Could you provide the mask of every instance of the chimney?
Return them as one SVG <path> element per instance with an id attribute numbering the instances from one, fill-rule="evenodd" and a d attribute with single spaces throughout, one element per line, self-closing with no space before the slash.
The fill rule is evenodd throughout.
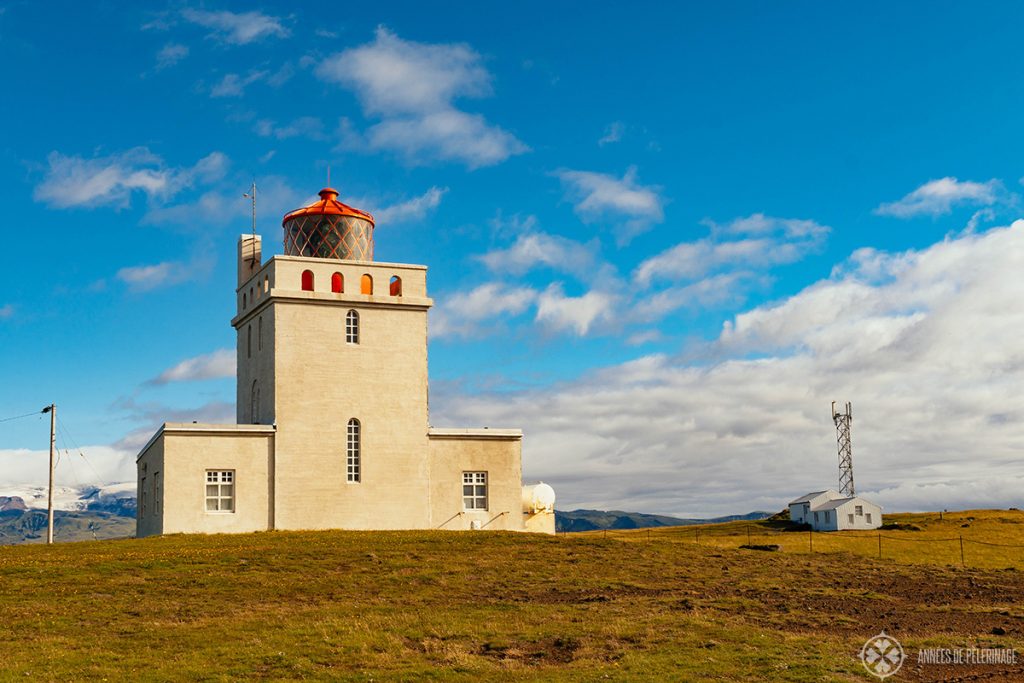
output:
<path id="1" fill-rule="evenodd" d="M 244 234 L 240 236 L 238 243 L 238 286 L 241 287 L 243 283 L 250 279 L 261 266 L 261 237 L 253 234 Z"/>

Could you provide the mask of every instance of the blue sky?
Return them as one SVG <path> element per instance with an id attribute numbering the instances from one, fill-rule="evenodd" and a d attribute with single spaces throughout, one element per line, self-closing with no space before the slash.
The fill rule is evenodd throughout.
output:
<path id="1" fill-rule="evenodd" d="M 1016 393 L 1019 304 L 1021 158 L 1018 5 L 884 3 L 840 7 L 820 3 L 476 4 L 375 3 L 373 7 L 288 4 L 49 5 L 0 3 L 0 200 L 8 218 L 0 284 L 0 419 L 58 401 L 66 429 L 96 464 L 98 479 L 131 479 L 133 451 L 163 419 L 233 419 L 233 250 L 250 217 L 242 194 L 254 177 L 262 192 L 257 226 L 270 250 L 280 252 L 280 217 L 311 199 L 330 177 L 345 201 L 376 213 L 377 259 L 430 265 L 432 414 L 435 423 L 525 427 L 524 475 L 554 483 L 563 507 L 590 506 L 692 514 L 771 509 L 808 490 L 835 483 L 831 399 L 855 402 L 854 453 L 862 488 L 893 509 L 1013 504 L 1023 474 L 1016 464 L 1024 406 Z M 44 480 L 45 423 L 34 418 L 0 423 L 0 485 Z"/>

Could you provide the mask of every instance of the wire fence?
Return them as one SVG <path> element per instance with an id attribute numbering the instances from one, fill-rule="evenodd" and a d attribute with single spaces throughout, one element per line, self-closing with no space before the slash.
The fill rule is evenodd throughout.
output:
<path id="1" fill-rule="evenodd" d="M 907 564 L 934 564 L 993 569 L 1024 570 L 1024 544 L 990 541 L 963 534 L 912 537 L 908 534 L 937 533 L 918 530 L 839 531 L 831 532 L 767 527 L 761 524 L 750 523 L 723 527 L 662 527 L 649 529 L 605 530 L 589 533 L 632 542 L 663 542 L 690 543 L 700 546 L 800 553 L 849 553 Z"/>

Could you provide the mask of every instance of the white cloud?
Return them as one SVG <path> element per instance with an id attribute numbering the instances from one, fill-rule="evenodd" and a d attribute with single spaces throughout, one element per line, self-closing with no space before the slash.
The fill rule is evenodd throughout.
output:
<path id="1" fill-rule="evenodd" d="M 166 43 L 158 52 L 156 58 L 156 69 L 159 70 L 167 68 L 176 64 L 189 55 L 190 49 L 185 45 L 176 43 Z"/>
<path id="2" fill-rule="evenodd" d="M 262 137 L 274 137 L 279 140 L 283 140 L 298 137 L 302 137 L 314 140 L 321 140 L 326 139 L 323 123 L 318 117 L 304 116 L 294 119 L 290 123 L 279 126 L 273 121 L 268 119 L 260 119 L 255 126 L 255 132 Z"/>
<path id="3" fill-rule="evenodd" d="M 884 203 L 875 209 L 875 214 L 904 218 L 909 218 L 921 215 L 929 215 L 934 217 L 950 213 L 955 205 L 976 205 L 988 206 L 996 203 L 1003 188 L 1002 183 L 994 179 L 983 183 L 968 181 L 959 181 L 954 177 L 945 177 L 940 179 L 928 181 L 896 202 Z"/>
<path id="4" fill-rule="evenodd" d="M 439 206 L 442 199 L 449 188 L 441 188 L 434 186 L 421 195 L 399 203 L 370 210 L 378 225 L 396 224 L 402 222 L 422 219 L 428 213 Z M 372 202 L 365 205 L 372 207 Z"/>
<path id="5" fill-rule="evenodd" d="M 160 287 L 169 286 L 191 280 L 209 271 L 212 265 L 210 261 L 203 259 L 197 259 L 189 263 L 173 261 L 163 262 L 156 264 L 125 267 L 117 271 L 116 278 L 126 284 L 133 292 L 145 292 Z"/>
<path id="6" fill-rule="evenodd" d="M 136 477 L 134 460 L 136 453 L 108 445 L 93 445 L 74 450 L 59 449 L 60 453 L 54 472 L 55 486 L 79 486 L 86 483 L 99 485 L 114 482 L 134 481 Z M 45 486 L 48 478 L 48 450 L 0 449 L 0 485 L 7 489 L 19 486 Z M 8 495 L 17 493 L 9 490 Z M 88 481 L 82 483 L 82 476 Z"/>
<path id="7" fill-rule="evenodd" d="M 6 304 L 0 307 L 0 320 L 9 319 L 14 315 L 15 308 L 14 308 L 13 304 Z"/>
<path id="8" fill-rule="evenodd" d="M 598 246 L 596 242 L 584 244 L 559 236 L 537 231 L 530 231 L 519 235 L 514 243 L 507 248 L 493 250 L 478 257 L 492 272 L 521 275 L 538 266 L 544 266 L 563 272 L 576 275 L 585 281 L 604 271 L 603 266 L 599 266 L 597 254 Z"/>
<path id="9" fill-rule="evenodd" d="M 221 349 L 211 353 L 187 359 L 167 369 L 154 379 L 150 380 L 150 384 L 160 385 L 174 382 L 193 381 L 236 377 L 236 355 L 234 350 L 226 349 Z"/>
<path id="10" fill-rule="evenodd" d="M 464 337 L 473 336 L 481 333 L 481 322 L 497 318 L 519 315 L 529 307 L 537 298 L 537 291 L 526 287 L 512 287 L 496 282 L 491 282 L 479 286 L 467 292 L 458 292 L 444 298 L 442 303 L 430 314 L 430 335 L 434 338 L 459 336 Z"/>
<path id="11" fill-rule="evenodd" d="M 796 262 L 820 248 L 830 231 L 829 227 L 810 220 L 774 218 L 759 213 L 721 225 L 708 221 L 704 222 L 712 229 L 712 237 L 681 243 L 643 261 L 634 272 L 634 280 L 646 286 L 655 280 L 687 280 L 700 278 L 719 269 L 734 266 L 743 269 L 764 268 Z M 721 242 L 720 235 L 745 237 Z"/>
<path id="12" fill-rule="evenodd" d="M 215 151 L 190 168 L 168 168 L 160 157 L 143 147 L 136 147 L 125 152 L 89 159 L 78 156 L 67 156 L 55 151 L 50 153 L 47 158 L 49 168 L 42 182 L 34 189 L 34 199 L 57 208 L 110 206 L 124 208 L 129 207 L 132 193 L 140 191 L 150 198 L 166 199 L 192 184 L 194 180 L 208 181 L 222 175 L 228 164 L 227 156 Z"/>
<path id="13" fill-rule="evenodd" d="M 636 179 L 636 167 L 630 167 L 621 179 L 609 174 L 563 169 L 555 173 L 567 190 L 567 198 L 574 203 L 576 213 L 586 221 L 611 220 L 626 220 L 620 226 L 620 243 L 625 241 L 664 219 L 663 207 L 664 201 L 660 195 L 660 188 L 653 186 L 641 186 Z"/>
<path id="14" fill-rule="evenodd" d="M 835 431 L 828 412 L 831 400 L 852 400 L 857 417 L 853 433 L 855 476 L 859 492 L 886 505 L 887 511 L 1018 505 L 1024 479 L 1020 467 L 1020 444 L 1024 443 L 1024 408 L 1019 389 L 1024 381 L 1024 349 L 1019 340 L 1024 324 L 1024 220 L 1011 226 L 947 239 L 923 250 L 900 253 L 861 250 L 835 270 L 835 274 L 780 302 L 750 309 L 725 325 L 718 339 L 684 357 L 650 356 L 600 370 L 571 383 L 515 393 L 436 397 L 432 412 L 436 423 L 512 425 L 524 427 L 524 476 L 549 482 L 558 490 L 561 507 L 587 507 L 698 515 L 780 509 L 787 501 L 810 490 L 836 485 Z"/>
<path id="15" fill-rule="evenodd" d="M 316 73 L 320 79 L 340 84 L 355 91 L 366 114 L 383 119 L 367 131 L 366 143 L 370 148 L 398 153 L 411 163 L 439 160 L 461 162 L 472 168 L 496 164 L 513 155 L 526 151 L 526 147 L 510 133 L 488 123 L 482 116 L 465 112 L 453 106 L 454 99 L 487 97 L 492 94 L 490 74 L 483 65 L 480 55 L 465 44 L 427 44 L 403 40 L 384 27 L 379 27 L 373 42 L 332 55 L 318 65 Z"/>
<path id="16" fill-rule="evenodd" d="M 625 130 L 625 127 L 623 123 L 617 121 L 608 125 L 605 130 L 604 135 L 598 141 L 599 146 L 615 143 L 620 141 Z"/>
<path id="17" fill-rule="evenodd" d="M 432 160 L 463 162 L 471 169 L 497 164 L 510 156 L 526 151 L 526 147 L 513 136 L 502 129 L 489 125 L 482 116 L 453 109 L 431 112 L 418 117 L 402 117 L 388 118 L 370 127 L 366 134 L 369 146 L 374 149 L 393 151 L 403 156 L 407 163 L 416 164 Z"/>
<path id="18" fill-rule="evenodd" d="M 552 283 L 538 297 L 535 321 L 555 331 L 566 331 L 574 333 L 578 336 L 585 336 L 595 322 L 607 319 L 612 312 L 613 298 L 609 293 L 593 290 L 579 297 L 566 296 L 560 283 Z"/>
<path id="19" fill-rule="evenodd" d="M 210 96 L 214 98 L 235 97 L 240 97 L 244 95 L 245 87 L 266 77 L 269 72 L 263 71 L 254 71 L 243 77 L 235 73 L 228 73 L 216 84 L 210 89 Z"/>
<path id="20" fill-rule="evenodd" d="M 291 33 L 279 17 L 270 16 L 257 11 L 238 13 L 227 11 L 207 11 L 188 8 L 182 11 L 182 17 L 189 22 L 212 30 L 209 36 L 231 45 L 243 45 L 269 37 L 285 38 Z"/>

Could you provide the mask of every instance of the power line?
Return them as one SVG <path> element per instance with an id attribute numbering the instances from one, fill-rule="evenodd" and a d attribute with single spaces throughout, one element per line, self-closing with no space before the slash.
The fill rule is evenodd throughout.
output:
<path id="1" fill-rule="evenodd" d="M 31 413 L 4 418 L 0 419 L 0 423 L 5 422 L 21 419 L 42 414 L 38 411 Z"/>

